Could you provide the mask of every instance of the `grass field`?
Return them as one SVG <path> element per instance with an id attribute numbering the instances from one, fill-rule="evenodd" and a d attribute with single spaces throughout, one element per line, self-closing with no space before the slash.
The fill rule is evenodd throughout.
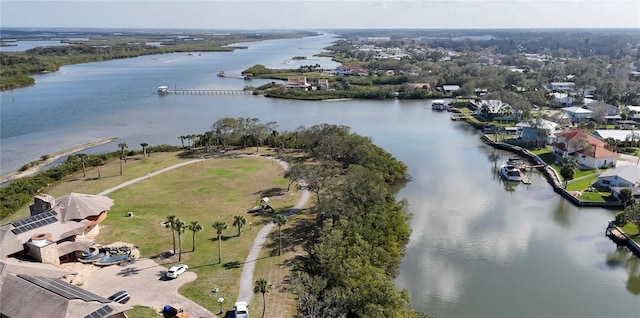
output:
<path id="1" fill-rule="evenodd" d="M 215 314 L 220 308 L 216 300 L 220 297 L 225 298 L 224 309 L 230 310 L 238 294 L 240 273 L 249 250 L 257 233 L 277 213 L 282 213 L 292 207 L 300 196 L 294 185 L 286 193 L 288 181 L 283 178 L 283 169 L 277 162 L 260 158 L 245 157 L 241 158 L 218 158 L 195 163 L 154 176 L 108 194 L 115 202 L 95 239 L 99 243 L 105 244 L 121 241 L 132 243 L 139 246 L 142 257 L 152 258 L 159 264 L 169 267 L 178 262 L 178 255 L 172 255 L 172 232 L 162 224 L 171 213 L 188 224 L 192 221 L 198 221 L 204 230 L 195 234 L 195 252 L 192 245 L 193 232 L 187 230 L 182 235 L 182 263 L 186 263 L 198 276 L 197 280 L 182 287 L 180 293 L 205 307 Z M 303 252 L 300 246 L 305 231 L 298 230 L 302 225 L 307 226 L 312 217 L 303 211 L 289 218 L 287 225 L 283 226 L 283 254 L 277 257 L 277 226 L 270 235 L 256 265 L 254 280 L 264 276 L 274 287 L 267 296 L 267 308 L 266 317 L 291 317 L 295 312 L 295 296 L 288 286 L 287 282 L 291 259 Z M 89 169 L 85 178 L 81 171 L 45 191 L 57 198 L 70 192 L 95 194 L 121 183 L 186 160 L 179 157 L 177 153 L 155 153 L 145 160 L 141 157 L 130 158 L 125 165 L 123 175 L 119 176 L 119 161 L 113 162 L 101 167 L 99 180 L 95 168 Z M 218 264 L 218 245 L 216 232 L 211 225 L 217 221 L 227 222 L 228 227 L 222 234 L 222 263 Z M 270 203 L 277 212 L 251 212 L 259 199 L 266 196 L 270 197 Z M 262 294 L 256 294 L 250 304 L 252 316 L 262 315 Z M 247 222 L 240 235 L 232 224 L 234 215 L 243 215 Z M 16 219 L 29 215 L 26 207 L 10 219 Z M 146 317 L 141 309 L 130 312 L 129 317 Z M 126 217 L 127 212 L 132 212 L 134 217 Z M 211 291 L 218 287 L 217 294 Z"/>

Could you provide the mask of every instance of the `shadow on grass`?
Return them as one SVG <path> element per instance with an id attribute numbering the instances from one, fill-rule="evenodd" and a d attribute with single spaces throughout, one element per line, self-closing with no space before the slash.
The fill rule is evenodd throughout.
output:
<path id="1" fill-rule="evenodd" d="M 221 265 L 223 269 L 227 269 L 226 270 L 239 268 L 243 265 L 247 263 L 254 262 L 272 257 L 273 256 L 266 256 L 258 258 L 254 261 L 247 262 L 245 261 L 242 262 L 238 261 L 233 261 L 227 262 Z M 221 264 L 217 262 L 212 262 L 214 263 L 210 263 L 196 266 L 190 267 L 190 269 L 204 268 L 219 265 Z"/>
<path id="2" fill-rule="evenodd" d="M 284 188 L 276 187 L 272 188 L 271 188 L 253 193 L 255 195 L 259 195 L 261 198 L 266 197 L 270 197 L 281 196 L 284 194 L 285 190 Z"/>
<path id="3" fill-rule="evenodd" d="M 226 235 L 222 235 L 221 237 L 221 241 L 225 241 L 230 239 L 235 238 L 238 236 L 236 235 L 230 235 L 232 236 Z M 218 241 L 218 237 L 216 236 L 217 237 L 212 237 L 207 240 L 211 241 Z"/>
<path id="4" fill-rule="evenodd" d="M 225 269 L 230 269 L 239 268 L 241 265 L 241 263 L 237 261 L 231 261 L 233 262 L 228 262 L 223 264 L 222 267 Z"/>
<path id="5" fill-rule="evenodd" d="M 315 227 L 315 219 L 297 219 L 293 221 L 290 219 L 288 223 L 281 227 L 282 248 L 281 255 L 289 251 L 297 252 L 297 248 L 304 249 L 304 244 L 308 239 L 310 235 L 313 235 Z M 265 248 L 269 248 L 269 256 L 278 256 L 278 248 L 279 240 L 277 226 L 269 235 L 270 241 L 265 244 Z"/>

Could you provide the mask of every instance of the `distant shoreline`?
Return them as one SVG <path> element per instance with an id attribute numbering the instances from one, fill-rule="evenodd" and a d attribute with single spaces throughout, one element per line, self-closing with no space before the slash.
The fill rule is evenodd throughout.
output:
<path id="1" fill-rule="evenodd" d="M 94 141 L 60 151 L 52 155 L 47 159 L 39 162 L 26 170 L 22 171 L 17 171 L 8 173 L 0 177 L 0 183 L 16 180 L 21 178 L 33 175 L 41 171 L 45 167 L 53 163 L 57 160 L 61 158 L 83 150 L 95 147 L 115 141 L 118 138 L 112 137 L 110 138 L 105 138 Z"/>

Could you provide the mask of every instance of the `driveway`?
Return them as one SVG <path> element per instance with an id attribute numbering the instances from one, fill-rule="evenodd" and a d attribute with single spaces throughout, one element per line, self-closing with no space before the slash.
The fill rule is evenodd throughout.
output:
<path id="1" fill-rule="evenodd" d="M 166 268 L 157 264 L 152 260 L 148 259 L 139 259 L 134 263 L 123 267 L 116 265 L 101 268 L 90 276 L 82 287 L 101 296 L 107 297 L 121 290 L 126 290 L 132 298 L 126 305 L 139 305 L 152 308 L 158 312 L 167 304 L 177 307 L 182 307 L 187 315 L 194 318 L 210 318 L 216 316 L 200 305 L 180 295 L 177 291 L 180 286 L 194 280 L 198 277 L 194 272 L 188 271 L 175 279 L 169 280 L 164 277 Z"/>

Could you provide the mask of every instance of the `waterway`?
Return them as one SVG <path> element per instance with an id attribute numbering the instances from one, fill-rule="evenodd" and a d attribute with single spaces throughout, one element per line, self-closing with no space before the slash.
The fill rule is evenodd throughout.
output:
<path id="1" fill-rule="evenodd" d="M 531 185 L 503 182 L 495 173 L 499 164 L 511 156 L 481 143 L 479 132 L 464 123 L 450 120 L 448 114 L 431 110 L 428 101 L 296 101 L 247 96 L 177 95 L 157 96 L 156 87 L 162 85 L 180 89 L 240 89 L 249 84 L 256 86 L 267 81 L 248 81 L 216 77 L 217 72 L 238 73 L 256 63 L 280 69 L 318 63 L 329 69 L 338 65 L 326 58 L 311 61 L 293 60 L 289 65 L 282 62 L 296 56 L 312 56 L 334 39 L 330 34 L 318 37 L 247 43 L 248 49 L 229 53 L 170 54 L 67 66 L 58 72 L 36 77 L 36 86 L 0 93 L 1 168 L 3 175 L 43 155 L 105 137 L 118 137 L 119 141 L 90 150 L 96 152 L 117 150 L 117 143 L 126 142 L 132 150 L 141 144 L 180 144 L 179 136 L 207 131 L 213 122 L 224 117 L 257 117 L 263 122 L 276 121 L 283 130 L 323 123 L 346 125 L 360 135 L 371 136 L 374 142 L 408 165 L 413 180 L 398 192 L 398 198 L 408 200 L 412 232 L 396 283 L 409 291 L 414 308 L 437 317 L 636 317 L 640 309 L 640 263 L 604 237 L 605 225 L 615 212 L 597 208 L 577 208 L 558 196 L 538 173 L 530 173 Z"/>

